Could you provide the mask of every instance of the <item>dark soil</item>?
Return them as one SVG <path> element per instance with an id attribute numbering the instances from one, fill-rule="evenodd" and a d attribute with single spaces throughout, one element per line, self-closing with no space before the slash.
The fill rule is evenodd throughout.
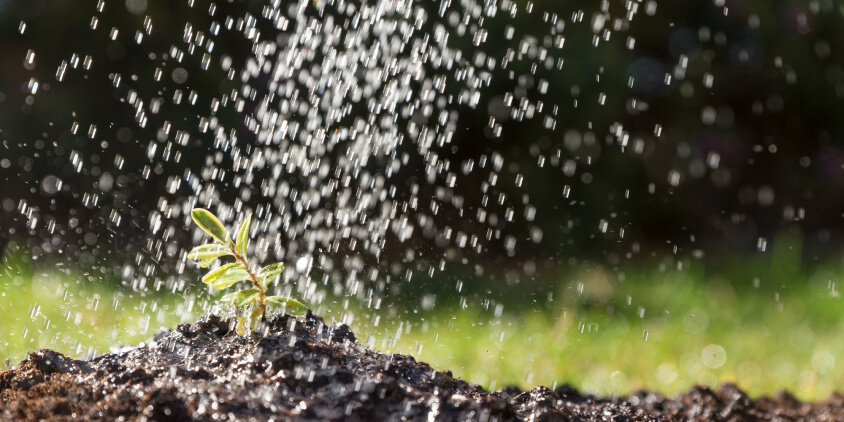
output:
<path id="1" fill-rule="evenodd" d="M 733 385 L 724 385 L 717 391 L 699 387 L 684 395 L 672 398 L 646 393 L 615 399 L 605 399 L 582 394 L 567 386 L 552 390 L 541 386 L 524 392 L 512 387 L 495 393 L 454 377 L 448 372 L 439 372 L 409 356 L 381 354 L 356 342 L 347 326 L 327 327 L 321 318 L 309 314 L 301 320 L 281 316 L 268 321 L 266 336 L 247 338 L 236 335 L 227 321 L 209 315 L 193 325 L 182 324 L 174 331 L 161 333 L 145 346 L 84 361 L 71 359 L 49 349 L 33 353 L 16 368 L 0 373 L 0 420 L 93 420 L 114 421 L 213 420 L 400 421 L 508 421 L 513 420 L 540 421 L 844 421 L 844 396 L 834 395 L 825 403 L 805 404 L 784 393 L 772 398 L 750 399 Z"/>

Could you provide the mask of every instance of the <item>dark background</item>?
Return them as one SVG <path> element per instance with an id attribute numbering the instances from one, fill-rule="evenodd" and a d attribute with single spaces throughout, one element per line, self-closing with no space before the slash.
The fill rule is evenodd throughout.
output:
<path id="1" fill-rule="evenodd" d="M 550 14 L 565 22 L 562 70 L 530 67 L 541 61 L 528 58 L 495 70 L 478 108 L 460 107 L 455 147 L 445 152 L 454 163 L 499 152 L 507 160 L 497 189 L 517 204 L 526 194 L 537 213 L 534 221 L 518 217 L 504 229 L 520 239 L 514 252 L 493 241 L 480 253 L 467 253 L 468 263 L 525 269 L 529 273 L 589 261 L 611 266 L 657 260 L 667 255 L 702 257 L 713 266 L 726 259 L 767 253 L 778 239 L 801 240 L 804 260 L 826 259 L 841 254 L 844 204 L 844 107 L 844 23 L 842 6 L 832 1 L 791 1 L 659 2 L 654 16 L 647 16 L 644 1 L 634 21 L 594 48 L 592 20 L 600 4 L 590 5 L 581 23 L 571 21 L 581 3 L 551 0 L 534 2 L 534 13 L 520 13 L 516 19 L 488 19 L 489 40 L 477 49 L 500 59 L 525 36 L 534 35 L 537 45 L 549 42 Z M 167 249 L 155 245 L 161 234 L 150 235 L 149 215 L 164 199 L 185 195 L 183 190 L 168 192 L 168 181 L 200 168 L 214 147 L 209 137 L 194 132 L 201 116 L 207 116 L 210 98 L 237 87 L 219 64 L 227 55 L 238 70 L 251 55 L 251 43 L 235 33 L 216 37 L 216 53 L 208 70 L 201 70 L 200 55 L 187 56 L 182 63 L 161 60 L 161 54 L 180 42 L 185 23 L 206 29 L 212 20 L 205 1 L 150 2 L 140 15 L 128 12 L 124 1 L 111 1 L 97 14 L 95 1 L 0 0 L 0 248 L 52 259 L 68 259 L 84 267 L 119 272 L 124 262 L 168 263 Z M 540 118 L 518 121 L 501 102 L 506 93 L 515 93 L 515 104 L 522 98 L 560 105 L 553 131 Z M 164 148 L 156 133 L 166 119 L 193 136 L 179 147 L 180 161 L 149 160 L 146 153 L 152 143 Z M 139 127 L 133 107 L 125 102 L 130 88 L 143 97 L 164 97 L 159 113 L 148 115 L 147 127 Z M 419 233 L 411 244 L 420 258 L 436 262 L 444 253 L 434 237 Z M 261 1 L 220 2 L 216 16 L 260 14 Z M 175 245 L 190 246 L 183 219 L 164 223 Z M 446 210 L 437 218 L 473 232 L 473 217 Z M 458 193 L 468 198 L 478 197 L 483 177 L 459 182 Z M 173 105 L 174 89 L 201 94 L 196 106 Z M 243 127 L 243 116 L 228 109 L 215 114 L 226 127 Z M 55 71 L 63 61 L 72 62 L 75 53 L 81 62 L 58 83 Z M 149 15 L 155 27 L 139 45 L 131 40 Z M 420 179 L 424 169 L 409 164 L 399 176 L 411 181 Z M 472 54 L 471 36 L 453 36 L 451 42 Z M 615 17 L 624 15 L 625 1 L 611 1 L 608 10 Z M 386 247 L 385 257 L 401 261 L 404 246 Z M 620 125 L 630 137 L 623 149 L 612 128 Z M 190 76 L 183 84 L 171 78 L 175 68 L 184 68 Z M 487 127 L 491 114 L 502 126 L 499 138 Z M 23 63 L 29 49 L 37 53 L 34 67 Z M 569 176 L 563 170 L 566 162 L 577 163 L 577 170 Z M 94 59 L 90 71 L 80 69 L 87 54 Z M 537 227 L 542 233 L 541 243 L 527 240 Z M 86 163 L 79 172 L 75 167 L 74 153 Z M 107 36 L 112 26 L 120 31 L 116 42 Z M 516 28 L 513 40 L 504 37 L 508 25 Z M 162 82 L 152 78 L 158 66 L 164 71 Z M 518 173 L 525 177 L 521 188 L 512 183 Z M 95 139 L 87 136 L 91 123 L 98 127 Z M 93 15 L 100 17 L 97 30 L 90 29 Z M 426 186 L 421 196 L 433 195 L 434 186 Z M 547 92 L 540 92 L 542 79 L 549 81 Z M 627 37 L 635 38 L 635 48 L 627 48 Z M 33 96 L 31 77 L 40 83 Z M 665 73 L 673 75 L 669 86 L 664 83 Z M 274 29 L 264 28 L 264 35 L 272 38 Z M 115 74 L 125 81 L 115 88 Z"/>

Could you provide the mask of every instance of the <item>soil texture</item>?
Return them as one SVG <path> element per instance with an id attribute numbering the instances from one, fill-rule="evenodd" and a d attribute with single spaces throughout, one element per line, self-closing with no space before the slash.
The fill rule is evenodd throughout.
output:
<path id="1" fill-rule="evenodd" d="M 17 367 L 0 373 L 0 420 L 53 421 L 78 420 L 127 421 L 589 421 L 844 421 L 844 395 L 834 395 L 823 403 L 802 403 L 785 393 L 769 398 L 751 399 L 733 385 L 724 385 L 717 390 L 696 388 L 686 394 L 671 398 L 644 392 L 627 397 L 603 398 L 582 394 L 567 385 L 553 390 L 541 386 L 525 392 L 513 387 L 490 393 L 478 386 L 453 377 L 449 371 L 439 372 L 409 356 L 382 354 L 356 342 L 354 334 L 344 325 L 329 327 L 320 318 L 309 313 L 299 320 L 288 316 L 272 317 L 262 329 L 264 335 L 237 336 L 229 322 L 214 316 L 206 316 L 194 324 L 183 324 L 173 331 L 158 333 L 151 342 L 121 352 L 106 354 L 85 361 L 71 359 L 49 349 L 33 353 Z"/>

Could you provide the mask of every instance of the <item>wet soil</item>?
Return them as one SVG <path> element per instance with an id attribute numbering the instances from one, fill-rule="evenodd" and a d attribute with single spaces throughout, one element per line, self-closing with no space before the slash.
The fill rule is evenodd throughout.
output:
<path id="1" fill-rule="evenodd" d="M 385 355 L 357 343 L 354 334 L 344 325 L 330 327 L 311 313 L 299 320 L 286 316 L 273 318 L 264 326 L 264 336 L 242 337 L 235 334 L 229 323 L 213 315 L 158 335 L 147 344 L 118 353 L 105 354 L 86 361 L 71 359 L 47 349 L 33 353 L 17 367 L 0 373 L 0 420 L 204 421 L 400 421 L 758 421 L 844 421 L 844 396 L 836 394 L 823 403 L 804 404 L 784 393 L 771 398 L 751 399 L 733 385 L 723 385 L 720 389 L 696 388 L 681 396 L 670 398 L 644 392 L 627 397 L 609 399 L 586 395 L 566 386 L 554 390 L 539 386 L 527 392 L 512 388 L 490 393 L 475 385 L 453 377 L 449 371 L 439 372 L 407 355 Z"/>

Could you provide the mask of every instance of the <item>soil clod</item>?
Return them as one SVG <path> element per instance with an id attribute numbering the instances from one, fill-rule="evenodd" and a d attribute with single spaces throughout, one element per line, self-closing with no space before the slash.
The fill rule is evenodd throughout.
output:
<path id="1" fill-rule="evenodd" d="M 805 404 L 786 394 L 752 400 L 735 386 L 727 384 L 715 391 L 701 386 L 673 399 L 643 392 L 624 398 L 604 399 L 580 393 L 568 385 L 553 390 L 540 386 L 525 392 L 511 386 L 499 392 L 485 392 L 481 387 L 453 377 L 449 371 L 439 372 L 407 355 L 384 355 L 357 343 L 351 330 L 344 325 L 328 327 L 322 319 L 309 313 L 300 321 L 288 316 L 271 317 L 259 330 L 266 335 L 247 338 L 235 334 L 229 321 L 209 315 L 194 324 L 182 324 L 175 330 L 160 333 L 143 346 L 96 357 L 88 361 L 74 360 L 47 349 L 33 353 L 17 367 L 0 373 L 0 420 L 137 420 L 336 421 L 433 421 L 753 421 L 844 420 L 843 396 L 835 395 L 825 403 Z"/>

